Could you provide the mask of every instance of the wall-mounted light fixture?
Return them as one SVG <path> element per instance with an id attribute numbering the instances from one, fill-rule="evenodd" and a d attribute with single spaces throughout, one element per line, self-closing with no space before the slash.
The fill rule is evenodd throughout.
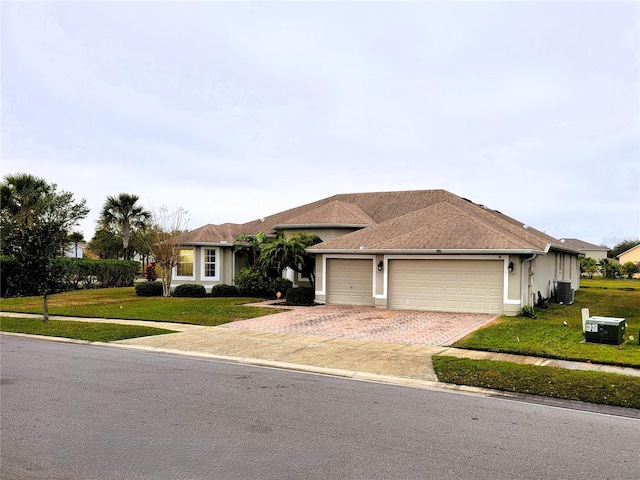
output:
<path id="1" fill-rule="evenodd" d="M 513 262 L 509 262 L 508 267 L 508 272 L 511 273 L 512 273 L 514 269 L 514 265 Z"/>
<path id="2" fill-rule="evenodd" d="M 383 261 L 380 261 L 377 266 L 378 271 L 382 271 L 383 269 Z"/>

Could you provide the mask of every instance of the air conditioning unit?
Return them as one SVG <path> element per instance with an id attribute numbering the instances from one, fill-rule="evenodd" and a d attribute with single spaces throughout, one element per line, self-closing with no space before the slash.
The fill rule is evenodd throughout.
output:
<path id="1" fill-rule="evenodd" d="M 561 304 L 572 304 L 574 301 L 574 291 L 571 287 L 571 281 L 556 281 L 557 302 Z"/>

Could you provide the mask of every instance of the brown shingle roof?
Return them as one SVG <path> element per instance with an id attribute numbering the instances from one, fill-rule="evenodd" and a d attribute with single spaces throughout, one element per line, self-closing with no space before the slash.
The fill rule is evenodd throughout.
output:
<path id="1" fill-rule="evenodd" d="M 232 243 L 236 237 L 244 233 L 244 226 L 239 224 L 224 223 L 220 225 L 208 224 L 183 234 L 178 237 L 178 242 L 184 244 L 217 243 L 225 242 Z"/>
<path id="2" fill-rule="evenodd" d="M 482 219 L 469 214 L 468 209 L 445 202 L 437 204 L 366 229 L 362 230 L 316 245 L 313 249 L 358 249 L 363 245 L 366 249 L 381 250 L 424 249 L 502 249 L 506 250 L 521 249 L 528 249 L 532 247 L 528 242 L 499 228 L 496 221 L 489 217 Z M 546 246 L 539 243 L 540 248 Z"/>
<path id="3" fill-rule="evenodd" d="M 295 217 L 304 215 L 326 204 L 337 201 L 356 205 L 377 224 L 439 202 L 443 197 L 451 194 L 444 190 L 422 190 L 416 191 L 379 192 L 339 194 L 285 211 L 250 222 L 244 225 L 250 230 L 254 230 L 254 232 L 275 233 L 274 226 L 281 225 Z"/>
<path id="4" fill-rule="evenodd" d="M 335 200 L 318 207 L 312 210 L 301 214 L 282 222 L 280 225 L 286 226 L 295 225 L 301 225 L 316 226 L 329 225 L 333 226 L 340 225 L 348 225 L 369 226 L 377 223 L 356 204 L 337 200 Z"/>
<path id="5" fill-rule="evenodd" d="M 222 241 L 232 242 L 239 234 L 275 233 L 276 227 L 302 225 L 316 228 L 324 226 L 349 225 L 370 225 L 365 228 L 314 246 L 314 250 L 340 250 L 357 249 L 361 246 L 383 250 L 424 249 L 523 250 L 544 251 L 550 244 L 571 250 L 556 239 L 530 227 L 526 227 L 519 221 L 443 190 L 408 191 L 339 194 L 244 224 L 207 225 L 184 235 L 179 239 L 184 243 L 214 243 Z"/>
<path id="6" fill-rule="evenodd" d="M 592 244 L 588 242 L 573 238 L 560 239 L 563 244 L 571 248 L 578 250 L 599 250 L 608 251 L 608 247 L 599 245 Z"/>

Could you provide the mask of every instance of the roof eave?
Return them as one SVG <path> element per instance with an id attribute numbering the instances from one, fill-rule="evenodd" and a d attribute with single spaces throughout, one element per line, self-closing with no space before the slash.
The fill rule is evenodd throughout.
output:
<path id="1" fill-rule="evenodd" d="M 402 255 L 440 255 L 453 254 L 458 255 L 469 254 L 474 255 L 483 254 L 498 255 L 496 254 L 523 255 L 531 255 L 535 254 L 542 255 L 548 253 L 544 251 L 533 249 L 380 249 L 376 248 L 342 249 L 318 249 L 310 248 L 306 251 L 316 254 L 352 254 L 356 253 L 369 254 Z"/>
<path id="2" fill-rule="evenodd" d="M 561 245 L 550 243 L 546 245 L 545 249 L 545 253 L 547 253 L 552 249 L 562 251 L 567 253 L 571 253 L 579 255 L 584 255 L 584 252 L 583 252 L 579 249 L 572 248 L 564 245 Z"/>

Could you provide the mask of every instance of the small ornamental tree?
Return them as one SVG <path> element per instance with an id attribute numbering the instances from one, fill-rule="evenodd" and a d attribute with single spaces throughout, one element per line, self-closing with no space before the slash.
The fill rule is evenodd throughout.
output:
<path id="1" fill-rule="evenodd" d="M 156 281 L 158 277 L 156 270 L 156 262 L 150 262 L 146 268 L 144 276 L 147 281 Z"/>
<path id="2" fill-rule="evenodd" d="M 150 252 L 156 263 L 162 270 L 163 297 L 171 297 L 171 286 L 173 269 L 178 263 L 181 245 L 178 236 L 185 232 L 188 221 L 188 212 L 179 206 L 175 211 L 170 212 L 166 207 L 162 207 L 156 212 L 152 213 L 150 225 L 147 229 L 143 238 L 143 242 Z"/>
<path id="3" fill-rule="evenodd" d="M 594 274 L 598 272 L 598 265 L 597 261 L 593 258 L 589 257 L 580 258 L 580 271 L 592 279 Z"/>
<path id="4" fill-rule="evenodd" d="M 640 263 L 636 263 L 629 261 L 624 264 L 620 267 L 620 271 L 622 275 L 626 276 L 629 279 L 633 279 L 634 275 L 640 272 Z"/>
<path id="5" fill-rule="evenodd" d="M 603 276 L 603 278 L 607 278 L 614 279 L 620 277 L 620 265 L 608 259 L 603 259 L 599 261 L 599 266 Z"/>

